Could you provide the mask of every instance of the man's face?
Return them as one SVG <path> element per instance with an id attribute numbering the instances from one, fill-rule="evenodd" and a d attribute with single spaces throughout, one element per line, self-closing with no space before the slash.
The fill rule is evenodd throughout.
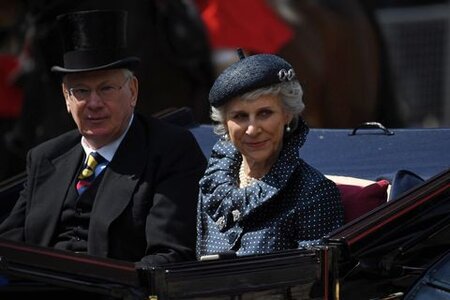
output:
<path id="1" fill-rule="evenodd" d="M 115 69 L 113 70 L 107 70 L 69 74 L 64 77 L 62 86 L 68 112 L 71 114 L 80 132 L 92 148 L 97 149 L 113 141 L 121 135 L 126 129 L 137 102 L 138 86 L 137 78 L 131 75 L 127 76 L 123 69 Z"/>

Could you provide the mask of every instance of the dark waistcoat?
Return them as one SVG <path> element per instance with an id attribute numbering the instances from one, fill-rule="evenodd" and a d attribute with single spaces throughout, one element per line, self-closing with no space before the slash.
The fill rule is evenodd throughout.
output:
<path id="1" fill-rule="evenodd" d="M 87 253 L 87 247 L 89 223 L 91 212 L 98 188 L 103 177 L 104 172 L 103 172 L 97 176 L 88 189 L 81 195 L 79 195 L 75 187 L 76 175 L 75 177 L 64 202 L 63 208 L 61 214 L 56 235 L 53 242 L 53 247 L 59 249 Z"/>

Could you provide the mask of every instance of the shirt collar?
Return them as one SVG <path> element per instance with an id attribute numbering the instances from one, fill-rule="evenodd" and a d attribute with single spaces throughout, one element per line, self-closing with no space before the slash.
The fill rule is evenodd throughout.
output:
<path id="1" fill-rule="evenodd" d="M 122 134 L 122 135 L 112 142 L 98 149 L 93 149 L 88 145 L 84 136 L 81 139 L 81 145 L 86 155 L 86 159 L 91 152 L 97 152 L 109 162 L 112 160 L 119 146 L 129 129 L 134 118 L 134 114 L 133 114 L 130 119 L 130 120 L 126 129 Z"/>

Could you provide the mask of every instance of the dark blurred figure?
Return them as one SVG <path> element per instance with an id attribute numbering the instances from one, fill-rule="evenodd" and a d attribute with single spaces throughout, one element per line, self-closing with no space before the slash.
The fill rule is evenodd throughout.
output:
<path id="1" fill-rule="evenodd" d="M 293 61 L 299 71 L 300 79 L 306 87 L 305 95 L 308 108 L 304 111 L 311 126 L 338 128 L 354 128 L 363 122 L 372 121 L 378 121 L 389 127 L 401 127 L 402 123 L 398 116 L 393 90 L 389 65 L 386 53 L 386 49 L 377 22 L 374 17 L 374 8 L 366 1 L 351 0 L 291 1 L 283 2 L 291 9 L 291 14 L 286 13 L 287 8 L 280 5 L 281 2 L 270 0 L 271 5 L 295 30 L 294 39 L 279 52 Z"/>
<path id="2" fill-rule="evenodd" d="M 197 0 L 204 20 L 209 30 L 210 38 L 214 51 L 219 51 L 227 46 L 231 48 L 242 45 L 248 53 L 268 52 L 265 44 L 276 45 L 270 52 L 277 54 L 291 62 L 297 71 L 300 82 L 305 86 L 305 100 L 307 107 L 304 113 L 304 118 L 311 127 L 354 127 L 365 121 L 379 121 L 390 127 L 400 125 L 396 112 L 395 103 L 390 85 L 390 77 L 383 42 L 369 6 L 358 0 L 329 0 L 313 1 L 309 0 L 297 1 L 255 0 L 243 1 Z M 262 28 L 273 27 L 273 23 L 282 29 L 279 36 L 267 35 L 264 44 L 249 33 L 248 27 Z M 240 23 L 242 26 L 235 26 L 235 39 L 229 39 L 230 23 Z M 271 18 L 252 18 L 255 11 L 264 11 Z M 280 41 L 280 35 L 287 37 Z M 255 41 L 253 45 L 248 42 Z"/>
<path id="3" fill-rule="evenodd" d="M 30 147 L 75 127 L 72 121 L 67 117 L 63 98 L 60 92 L 60 81 L 50 71 L 50 66 L 61 64 L 62 52 L 59 33 L 55 27 L 55 17 L 65 12 L 96 9 L 122 9 L 128 11 L 128 46 L 141 60 L 141 64 L 136 74 L 141 80 L 139 91 L 141 100 L 137 107 L 137 111 L 145 115 L 151 115 L 168 108 L 187 106 L 192 108 L 195 121 L 202 122 L 208 119 L 208 109 L 207 94 L 213 81 L 208 44 L 202 23 L 193 5 L 188 1 L 167 0 L 141 1 L 137 0 L 121 1 L 98 0 L 94 1 L 30 0 L 25 2 L 27 13 L 25 23 L 25 40 L 22 47 L 22 56 L 27 59 L 27 68 L 23 68 L 20 78 L 24 94 L 24 105 L 20 119 L 11 131 L 5 134 L 6 151 L 11 155 L 4 155 L 0 166 L 6 166 L 14 155 L 14 169 L 1 176 L 0 180 L 4 179 L 24 170 L 26 153 Z"/>
<path id="4" fill-rule="evenodd" d="M 17 78 L 17 74 L 20 67 L 20 62 L 19 51 L 22 39 L 21 23 L 23 22 L 25 7 L 24 1 L 0 0 L 0 180 L 13 173 L 17 172 L 13 163 L 11 163 L 14 154 L 6 149 L 4 135 L 12 128 L 19 117 L 22 109 L 23 94 Z"/>

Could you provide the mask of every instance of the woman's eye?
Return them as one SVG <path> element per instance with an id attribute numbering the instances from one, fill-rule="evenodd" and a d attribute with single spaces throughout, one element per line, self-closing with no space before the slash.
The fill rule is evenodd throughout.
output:
<path id="1" fill-rule="evenodd" d="M 273 113 L 273 111 L 269 110 L 264 110 L 260 112 L 259 115 L 264 118 L 266 118 L 272 115 Z"/>
<path id="2" fill-rule="evenodd" d="M 239 114 L 235 114 L 233 117 L 234 120 L 242 120 L 246 119 L 247 115 L 242 113 L 237 113 Z"/>

